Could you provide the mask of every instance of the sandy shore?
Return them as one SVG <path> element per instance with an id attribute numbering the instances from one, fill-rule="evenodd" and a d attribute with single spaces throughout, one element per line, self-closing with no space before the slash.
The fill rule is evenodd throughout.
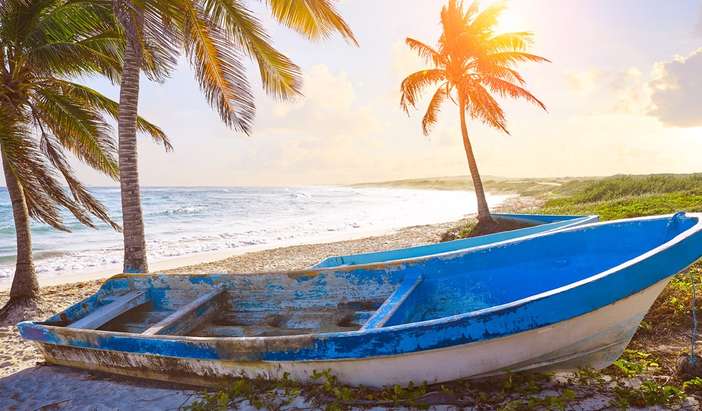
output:
<path id="1" fill-rule="evenodd" d="M 104 375 L 91 373 L 60 367 L 34 367 L 43 361 L 37 347 L 21 339 L 14 325 L 0 326 L 0 410 L 9 409 L 95 409 L 96 404 L 103 404 L 104 409 L 177 409 L 197 397 L 195 391 Z M 457 222 L 411 227 L 382 235 L 352 240 L 292 246 L 252 252 L 219 260 L 186 266 L 166 271 L 170 273 L 181 272 L 199 273 L 218 272 L 229 272 L 233 273 L 295 269 L 307 267 L 328 256 L 388 249 L 437 242 L 443 233 L 454 226 Z M 40 317 L 47 317 L 94 293 L 105 279 L 94 280 L 41 287 Z M 4 304 L 10 294 L 6 291 L 0 291 L 0 305 Z M 302 402 L 299 408 L 309 408 Z"/>
<path id="2" fill-rule="evenodd" d="M 155 271 L 169 273 L 237 273 L 287 270 L 305 268 L 328 256 L 349 254 L 392 249 L 438 242 L 443 233 L 465 220 L 404 228 L 385 234 L 357 239 L 313 244 L 296 245 L 250 252 L 225 258 L 214 256 L 211 260 L 164 270 L 156 266 Z M 65 276 L 65 284 L 56 284 L 56 279 L 43 286 L 41 291 L 40 312 L 37 319 L 43 319 L 62 310 L 94 293 L 108 275 L 91 275 L 85 276 Z M 35 347 L 21 339 L 14 325 L 0 325 L 0 378 L 34 365 L 42 359 Z M 495 210 L 501 212 L 513 212 L 538 206 L 538 201 L 530 197 L 512 197 Z M 0 289 L 0 307 L 9 299 L 9 291 Z"/>

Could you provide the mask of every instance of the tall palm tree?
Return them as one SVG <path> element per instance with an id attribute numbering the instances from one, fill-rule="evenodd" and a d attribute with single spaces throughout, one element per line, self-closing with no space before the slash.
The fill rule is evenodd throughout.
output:
<path id="1" fill-rule="evenodd" d="M 123 27 L 127 40 L 120 94 L 120 107 L 118 123 L 119 150 L 124 238 L 124 272 L 147 272 L 148 268 L 140 196 L 135 125 L 138 105 L 140 73 L 145 67 L 151 69 L 147 74 L 156 79 L 162 79 L 175 63 L 178 52 L 182 49 L 194 68 L 196 77 L 207 100 L 216 109 L 225 124 L 236 131 L 250 134 L 255 112 L 254 98 L 242 62 L 247 56 L 256 62 L 265 91 L 277 98 L 285 99 L 300 93 L 301 76 L 299 67 L 273 47 L 265 29 L 242 0 L 112 0 L 116 17 Z M 355 42 L 352 32 L 333 7 L 332 0 L 265 0 L 275 20 L 312 39 L 326 38 L 336 31 L 350 41 Z"/>
<path id="2" fill-rule="evenodd" d="M 89 88 L 66 79 L 100 73 L 114 80 L 118 79 L 124 45 L 123 36 L 109 22 L 111 10 L 92 3 L 61 0 L 4 0 L 0 5 L 0 151 L 5 180 L 12 207 L 17 240 L 16 267 L 8 303 L 0 312 L 0 318 L 28 307 L 38 296 L 38 285 L 32 257 L 30 217 L 60 230 L 68 231 L 62 220 L 60 209 L 65 208 L 83 224 L 94 228 L 93 216 L 118 230 L 120 228 L 109 216 L 106 209 L 73 174 L 66 150 L 93 168 L 115 179 L 119 176 L 115 147 L 105 115 L 116 118 L 118 110 L 117 103 Z M 139 128 L 159 139 L 165 138 L 161 130 L 139 118 Z"/>
<path id="3" fill-rule="evenodd" d="M 406 44 L 433 67 L 408 75 L 401 83 L 401 105 L 407 113 L 416 105 L 423 91 L 430 87 L 436 87 L 422 121 L 423 134 L 428 135 L 432 127 L 437 121 L 441 105 L 449 99 L 458 105 L 463 143 L 478 203 L 478 220 L 481 225 L 488 226 L 494 223 L 490 215 L 482 183 L 468 133 L 466 115 L 508 134 L 504 112 L 493 95 L 526 100 L 546 110 L 545 105 L 524 88 L 525 80 L 515 68 L 518 62 L 548 62 L 545 58 L 526 52 L 531 42 L 531 32 L 520 32 L 496 33 L 495 28 L 499 17 L 506 7 L 502 1 L 480 11 L 477 0 L 465 9 L 461 0 L 449 0 L 448 4 L 442 8 L 441 15 L 442 32 L 437 49 L 412 38 L 406 38 Z"/>

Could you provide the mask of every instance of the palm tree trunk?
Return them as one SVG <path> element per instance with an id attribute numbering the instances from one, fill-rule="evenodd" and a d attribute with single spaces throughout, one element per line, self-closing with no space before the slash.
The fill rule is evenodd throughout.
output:
<path id="1" fill-rule="evenodd" d="M 141 206 L 138 168 L 136 131 L 141 66 L 142 62 L 142 51 L 140 45 L 128 40 L 126 46 L 124 63 L 120 88 L 120 97 L 118 119 L 119 157 L 124 246 L 124 273 L 143 273 L 148 272 L 143 218 Z"/>
<path id="2" fill-rule="evenodd" d="M 478 169 L 477 164 L 468 135 L 465 113 L 465 99 L 459 96 L 459 104 L 461 128 L 464 147 L 469 166 L 470 176 L 471 174 L 477 200 L 478 210 L 478 220 L 479 224 L 490 224 L 494 223 L 491 217 L 482 182 Z"/>
<path id="3" fill-rule="evenodd" d="M 32 258 L 32 249 L 30 225 L 30 219 L 23 189 L 19 184 L 14 172 L 10 168 L 8 161 L 3 157 L 3 166 L 6 184 L 11 202 L 16 233 L 17 256 L 15 273 L 11 287 L 10 294 L 10 300 L 8 304 L 25 300 L 30 300 L 38 298 L 39 294 L 39 288 L 34 265 Z"/>

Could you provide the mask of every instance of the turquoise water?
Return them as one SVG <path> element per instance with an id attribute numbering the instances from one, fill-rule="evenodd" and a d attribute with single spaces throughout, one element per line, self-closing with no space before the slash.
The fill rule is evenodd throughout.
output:
<path id="1" fill-rule="evenodd" d="M 235 250 L 253 246 L 271 246 L 357 237 L 407 226 L 451 221 L 474 211 L 474 195 L 469 192 L 335 187 L 263 188 L 202 188 L 156 187 L 143 189 L 142 198 L 149 257 L 152 262 L 204 252 Z M 72 233 L 59 232 L 43 224 L 33 224 L 32 229 L 37 270 L 40 277 L 91 271 L 107 266 L 122 263 L 121 235 L 102 223 L 95 230 L 82 226 L 73 217 L 66 214 L 66 222 Z M 12 276 L 16 249 L 11 210 L 7 191 L 0 187 L 0 278 Z M 121 221 L 119 189 L 115 188 L 96 188 L 92 191 L 108 208 L 115 221 Z M 493 204 L 499 203 L 505 197 L 490 197 Z"/>

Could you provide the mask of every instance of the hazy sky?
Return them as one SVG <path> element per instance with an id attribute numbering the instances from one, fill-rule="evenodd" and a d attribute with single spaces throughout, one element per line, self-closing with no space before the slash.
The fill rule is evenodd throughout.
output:
<path id="1" fill-rule="evenodd" d="M 265 18 L 276 45 L 303 68 L 305 75 L 304 97 L 292 102 L 277 102 L 258 91 L 256 126 L 251 137 L 240 135 L 224 127 L 203 99 L 188 67 L 184 63 L 166 84 L 145 84 L 140 101 L 142 114 L 165 129 L 172 139 L 176 151 L 167 153 L 144 137 L 140 145 L 140 166 L 143 185 L 273 185 L 322 184 L 466 174 L 467 167 L 460 138 L 457 106 L 445 104 L 440 123 L 428 139 L 420 131 L 421 110 L 408 116 L 399 109 L 399 84 L 403 76 L 422 66 L 402 42 L 408 35 L 433 44 L 439 36 L 439 10 L 446 0 L 345 0 L 338 7 L 358 37 L 360 47 L 354 47 L 337 38 L 314 44 Z M 502 135 L 475 122 L 468 125 L 482 174 L 518 177 L 702 171 L 702 1 L 607 0 L 513 0 L 501 24 L 504 30 L 527 30 L 535 32 L 534 52 L 552 60 L 551 64 L 532 64 L 523 66 L 529 88 L 549 106 L 547 113 L 521 102 L 505 102 L 511 136 Z M 109 185 L 109 181 L 81 167 L 80 175 L 90 184 Z M 116 98 L 116 90 L 105 82 L 93 80 L 87 82 Z M 253 67 L 249 72 L 255 88 L 260 86 Z"/>

